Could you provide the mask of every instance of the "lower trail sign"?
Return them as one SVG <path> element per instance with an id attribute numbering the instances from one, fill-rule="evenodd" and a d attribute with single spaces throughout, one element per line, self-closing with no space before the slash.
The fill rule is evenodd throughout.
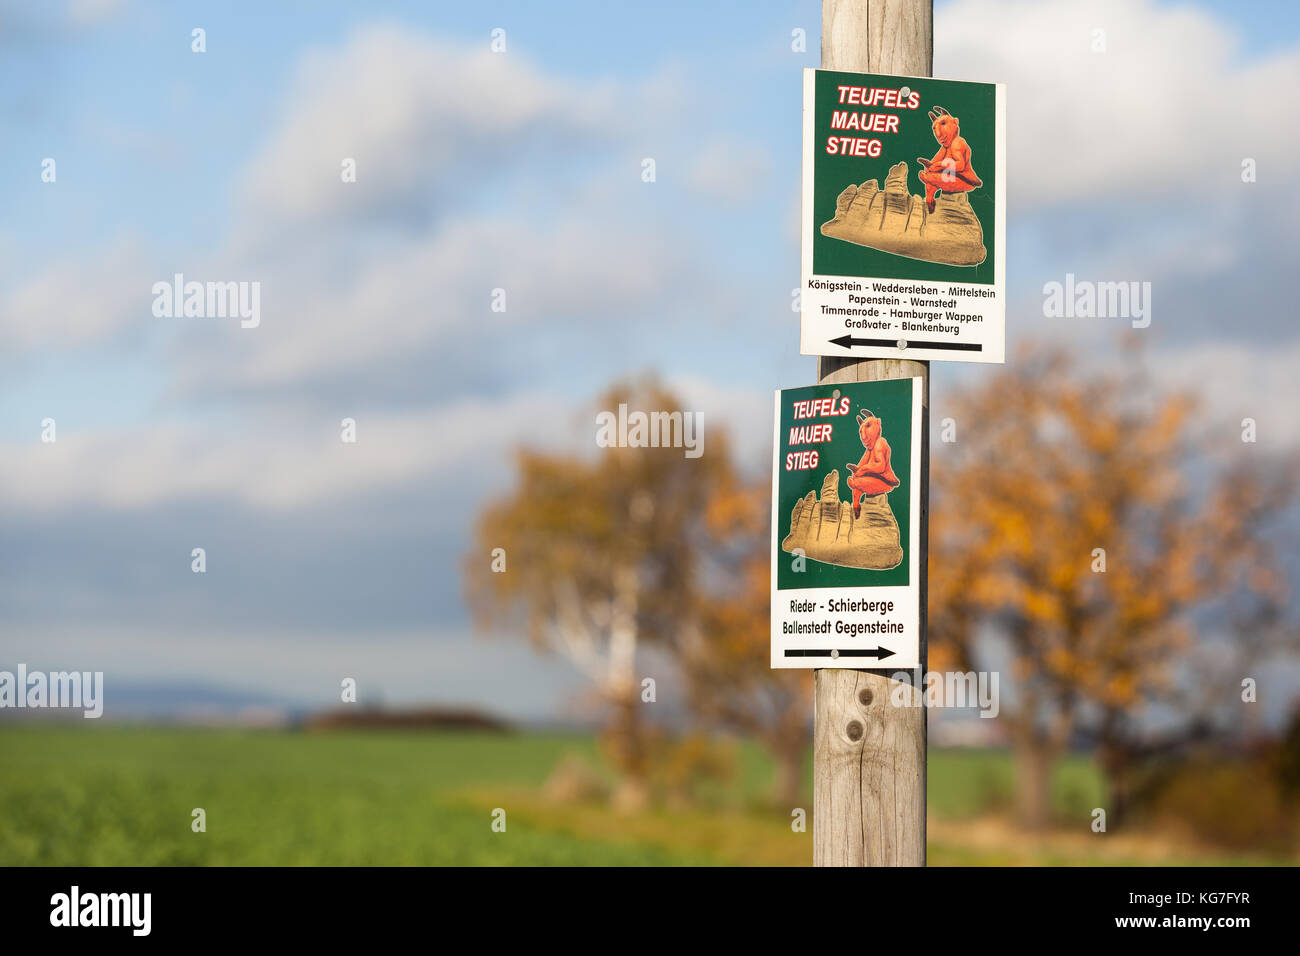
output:
<path id="1" fill-rule="evenodd" d="M 772 605 L 771 666 L 777 668 L 915 668 L 920 667 L 919 594 L 922 379 L 906 379 L 793 388 L 776 392 L 773 488 Z"/>

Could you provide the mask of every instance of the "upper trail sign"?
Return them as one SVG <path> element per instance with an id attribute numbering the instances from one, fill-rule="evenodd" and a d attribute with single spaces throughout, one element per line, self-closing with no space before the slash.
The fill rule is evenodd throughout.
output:
<path id="1" fill-rule="evenodd" d="M 1005 287 L 1005 89 L 1004 85 L 808 69 L 804 70 L 801 343 L 802 354 L 995 362 L 1004 361 Z"/>

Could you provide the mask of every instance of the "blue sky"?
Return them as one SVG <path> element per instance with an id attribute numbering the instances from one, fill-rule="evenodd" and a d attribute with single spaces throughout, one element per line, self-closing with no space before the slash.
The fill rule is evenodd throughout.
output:
<path id="1" fill-rule="evenodd" d="M 340 676 L 355 676 L 389 700 L 436 696 L 539 719 L 563 715 L 577 679 L 561 660 L 538 658 L 515 642 L 474 639 L 461 603 L 459 570 L 473 508 L 508 479 L 501 462 L 519 441 L 575 448 L 590 440 L 587 402 L 612 379 L 654 369 L 712 422 L 729 424 L 753 467 L 767 455 L 771 388 L 811 382 L 814 360 L 800 356 L 790 291 L 797 285 L 800 67 L 818 65 L 819 4 L 395 3 L 176 4 L 80 0 L 36 7 L 0 2 L 0 101 L 6 132 L 0 172 L 8 186 L 0 226 L 0 600 L 0 663 L 103 669 L 121 682 L 209 681 L 311 705 L 333 701 Z M 1043 319 L 1041 285 L 1065 276 L 1152 281 L 1156 308 L 1148 335 L 1154 374 L 1170 385 L 1206 380 L 1206 399 L 1223 428 L 1251 414 L 1269 451 L 1287 451 L 1300 433 L 1300 347 L 1291 282 L 1300 227 L 1300 200 L 1287 189 L 1300 142 L 1289 116 L 1300 75 L 1300 34 L 1294 4 L 1036 3 L 972 0 L 937 6 L 935 76 L 1008 82 L 1010 115 L 1009 340 L 1068 339 L 1101 362 L 1121 361 L 1114 322 Z M 261 282 L 262 326 L 153 317 L 151 285 L 179 271 L 191 278 Z M 954 385 L 972 382 L 982 370 L 945 364 L 934 369 L 935 414 Z M 358 419 L 358 445 L 338 443 L 338 420 Z M 208 549 L 209 573 L 190 574 L 190 548 Z M 1240 182 L 1242 158 L 1258 160 L 1259 183 Z M 358 182 L 340 183 L 341 158 L 357 159 Z M 40 444 L 40 421 L 55 418 L 59 442 Z M 487 307 L 497 286 L 510 296 L 504 316 Z M 506 30 L 506 53 L 488 50 L 493 28 Z M 40 181 L 43 158 L 57 160 L 57 182 Z M 205 29 L 207 52 L 191 53 L 192 28 Z M 641 182 L 643 158 L 656 159 L 657 181 Z M 807 30 L 807 52 L 790 49 L 793 29 Z M 1090 50 L 1094 29 L 1105 30 L 1106 52 Z"/>

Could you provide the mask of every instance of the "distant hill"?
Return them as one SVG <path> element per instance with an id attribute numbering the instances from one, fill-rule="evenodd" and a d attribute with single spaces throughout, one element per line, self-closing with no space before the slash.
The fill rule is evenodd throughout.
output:
<path id="1" fill-rule="evenodd" d="M 249 692 L 211 684 L 184 681 L 139 683 L 110 681 L 106 681 L 103 694 L 103 716 L 99 719 L 105 722 L 202 724 L 213 725 L 285 726 L 307 711 L 289 700 L 265 693 Z M 0 708 L 0 721 L 83 721 L 81 709 L 24 709 Z"/>
<path id="2" fill-rule="evenodd" d="M 360 729 L 425 729 L 476 730 L 503 733 L 513 729 L 502 719 L 486 713 L 466 708 L 442 708 L 433 706 L 417 708 L 341 708 L 310 715 L 298 724 L 305 730 L 322 731 Z"/>

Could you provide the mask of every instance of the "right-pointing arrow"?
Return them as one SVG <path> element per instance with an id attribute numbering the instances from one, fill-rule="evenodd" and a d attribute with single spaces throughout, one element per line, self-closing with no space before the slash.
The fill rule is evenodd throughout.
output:
<path id="1" fill-rule="evenodd" d="M 798 648 L 784 650 L 784 657 L 873 657 L 877 659 L 882 659 L 889 656 L 894 656 L 895 652 L 882 646 L 878 648 L 833 649 L 827 648 Z"/>
<path id="2" fill-rule="evenodd" d="M 889 656 L 894 656 L 895 652 L 882 646 L 877 648 L 857 648 L 837 651 L 840 657 L 873 657 L 878 659 L 882 659 Z"/>

